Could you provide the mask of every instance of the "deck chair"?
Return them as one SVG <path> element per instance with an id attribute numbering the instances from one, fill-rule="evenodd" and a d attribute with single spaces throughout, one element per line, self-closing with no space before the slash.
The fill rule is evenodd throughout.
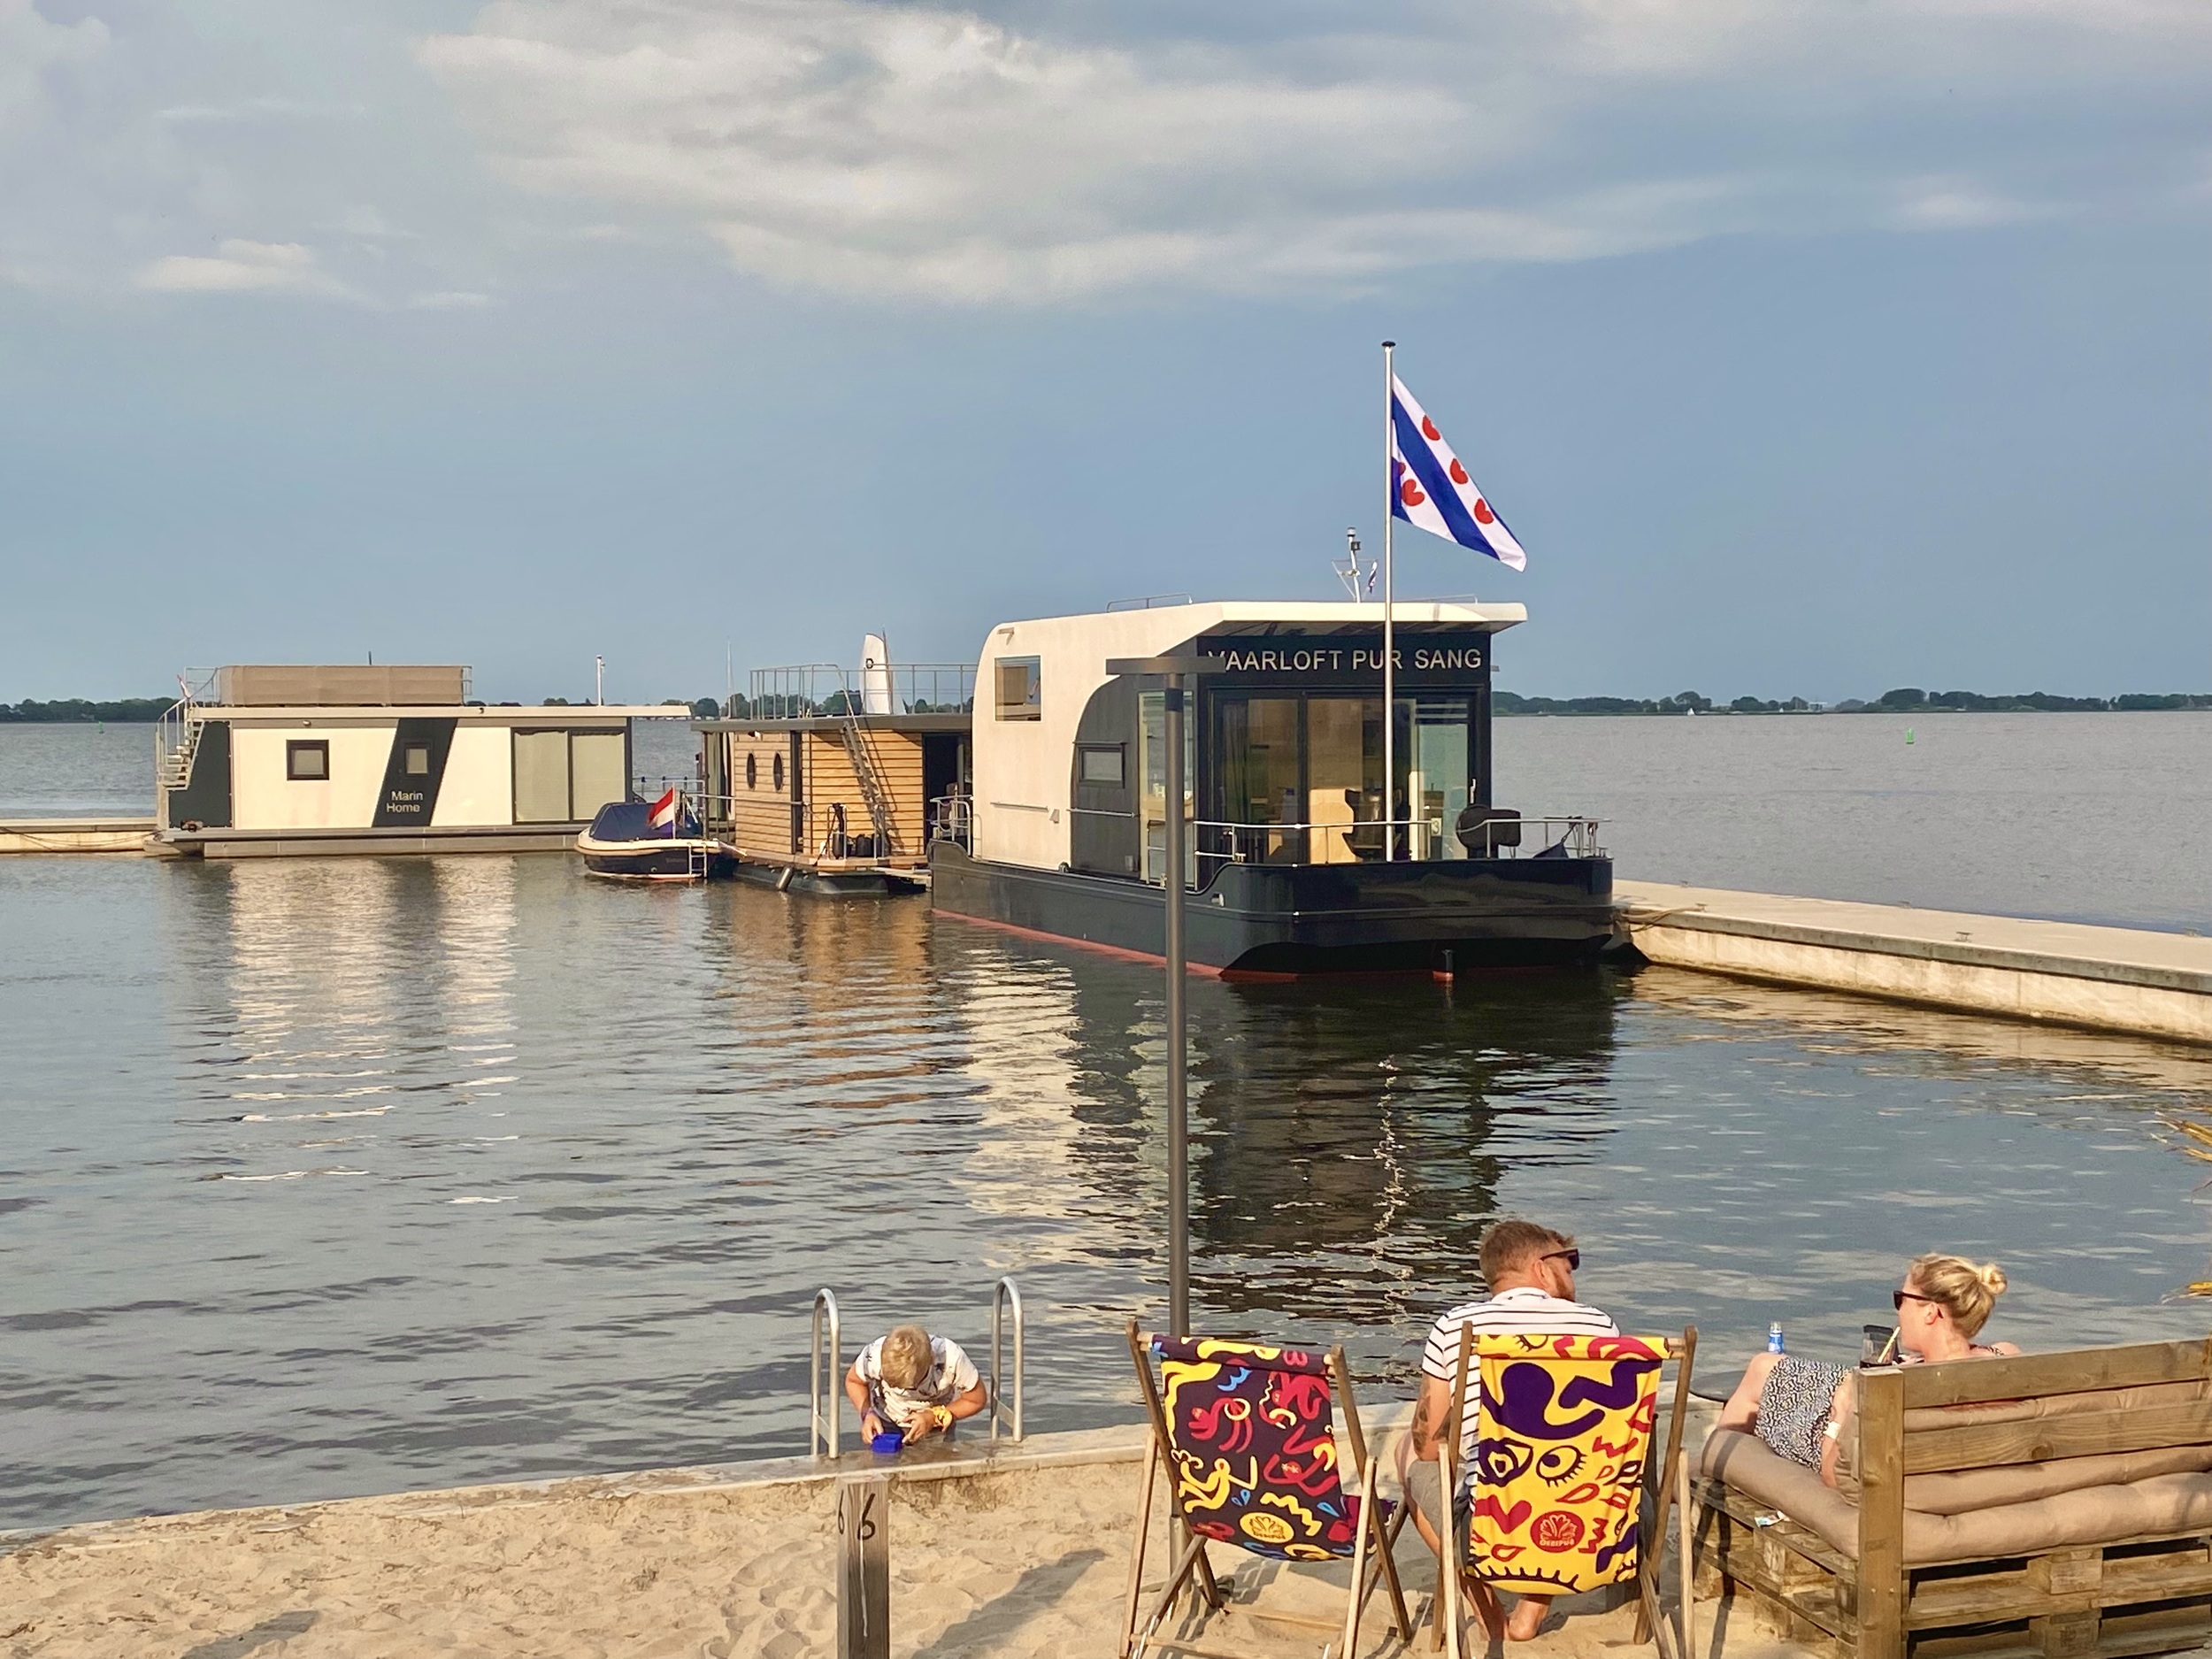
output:
<path id="1" fill-rule="evenodd" d="M 1477 1432 L 1466 1525 L 1440 1563 L 1432 1641 L 1459 1659 L 1465 1637 L 1452 1563 L 1494 1590 L 1546 1595 L 1584 1594 L 1634 1578 L 1639 1596 L 1636 1640 L 1653 1640 L 1664 1659 L 1686 1659 L 1687 1639 L 1677 1644 L 1659 1617 L 1656 1574 L 1670 1502 L 1687 1483 L 1681 1443 L 1696 1340 L 1694 1326 L 1679 1337 L 1479 1336 L 1463 1326 L 1448 1423 L 1440 1447 L 1443 1491 L 1459 1490 L 1463 1409 L 1471 1370 L 1479 1367 Z M 1660 1371 L 1668 1357 L 1678 1360 L 1678 1379 L 1663 1456 L 1655 1469 L 1651 1456 Z M 1656 1476 L 1652 1531 L 1643 1532 L 1642 1501 Z M 1692 1627 L 1687 1567 L 1683 1580 L 1682 1629 Z"/>
<path id="2" fill-rule="evenodd" d="M 1189 1586 L 1210 1616 L 1225 1610 L 1227 1597 L 1207 1555 L 1210 1545 L 1229 1546 L 1286 1563 L 1350 1561 L 1351 1578 L 1341 1622 L 1246 1607 L 1249 1616 L 1341 1634 L 1340 1656 L 1355 1654 L 1362 1609 L 1379 1581 L 1387 1586 L 1398 1635 L 1409 1642 L 1413 1632 L 1391 1551 L 1406 1517 L 1404 1506 L 1380 1501 L 1340 1347 L 1324 1356 L 1310 1350 L 1208 1339 L 1144 1338 L 1133 1320 L 1126 1333 L 1151 1424 L 1119 1653 L 1123 1658 L 1164 1649 L 1233 1659 L 1232 1653 L 1161 1633 L 1178 1597 Z M 1143 1574 L 1156 1476 L 1164 1475 L 1171 1507 L 1170 1571 L 1148 1612 L 1143 1607 Z M 1333 1403 L 1341 1413 L 1361 1494 L 1343 1490 L 1333 1422 Z"/>

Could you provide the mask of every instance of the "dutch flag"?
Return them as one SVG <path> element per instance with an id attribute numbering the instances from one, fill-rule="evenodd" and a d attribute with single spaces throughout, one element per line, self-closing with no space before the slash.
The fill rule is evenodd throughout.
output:
<path id="1" fill-rule="evenodd" d="M 680 792 L 672 786 L 652 806 L 649 818 L 649 826 L 655 829 L 664 829 L 671 837 L 675 836 L 680 808 Z"/>
<path id="2" fill-rule="evenodd" d="M 1516 538 L 1484 497 L 1437 428 L 1399 379 L 1392 375 L 1392 472 L 1394 516 L 1518 570 L 1525 569 L 1525 554 Z"/>

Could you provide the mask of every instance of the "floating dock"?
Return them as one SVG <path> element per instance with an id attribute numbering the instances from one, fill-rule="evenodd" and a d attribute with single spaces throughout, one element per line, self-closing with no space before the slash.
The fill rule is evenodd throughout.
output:
<path id="1" fill-rule="evenodd" d="M 143 854 L 147 837 L 156 830 L 155 819 L 150 816 L 140 818 L 88 818 L 0 819 L 0 854 Z"/>
<path id="2" fill-rule="evenodd" d="M 1655 962 L 1776 984 L 1824 988 L 1940 1008 L 2212 1044 L 2212 940 L 2194 935 L 1622 880 L 1615 885 L 1625 931 L 1641 955 Z"/>

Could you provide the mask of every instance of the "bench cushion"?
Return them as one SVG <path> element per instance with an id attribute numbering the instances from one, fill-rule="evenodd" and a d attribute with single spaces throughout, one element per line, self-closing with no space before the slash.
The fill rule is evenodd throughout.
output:
<path id="1" fill-rule="evenodd" d="M 2076 1480 L 2089 1465 L 2115 1465 L 2169 1454 L 2130 1454 L 1971 1471 L 1971 1478 L 2016 1477 L 2016 1489 L 2037 1495 L 1956 1513 L 1938 1513 L 1909 1507 L 1904 1513 L 1904 1561 L 1912 1566 L 1993 1559 L 2147 1535 L 2212 1529 L 2212 1476 L 2200 1463 L 2188 1471 L 2134 1476 L 2100 1484 L 2034 1486 L 2041 1471 L 2048 1480 Z M 1706 1474 L 1804 1525 L 1847 1555 L 1856 1558 L 1859 1516 L 1855 1505 L 1809 1470 L 1779 1457 L 1752 1435 L 1717 1429 L 1706 1443 L 1701 1464 Z M 1968 1478 L 1916 1476 L 1906 1482 L 1909 1498 L 1918 1481 Z"/>

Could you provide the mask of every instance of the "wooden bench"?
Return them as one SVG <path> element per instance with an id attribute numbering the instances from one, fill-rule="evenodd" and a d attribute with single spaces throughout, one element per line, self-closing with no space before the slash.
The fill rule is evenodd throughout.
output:
<path id="1" fill-rule="evenodd" d="M 1864 1659 L 2062 1659 L 2170 1652 L 2212 1641 L 2212 1343 L 2196 1340 L 1860 1371 L 1835 1489 L 1747 1435 L 1715 1431 L 1701 1459 L 1695 1554 L 1701 1594 L 1746 1590 L 1795 1638 L 1828 1652 L 1854 1651 Z"/>

